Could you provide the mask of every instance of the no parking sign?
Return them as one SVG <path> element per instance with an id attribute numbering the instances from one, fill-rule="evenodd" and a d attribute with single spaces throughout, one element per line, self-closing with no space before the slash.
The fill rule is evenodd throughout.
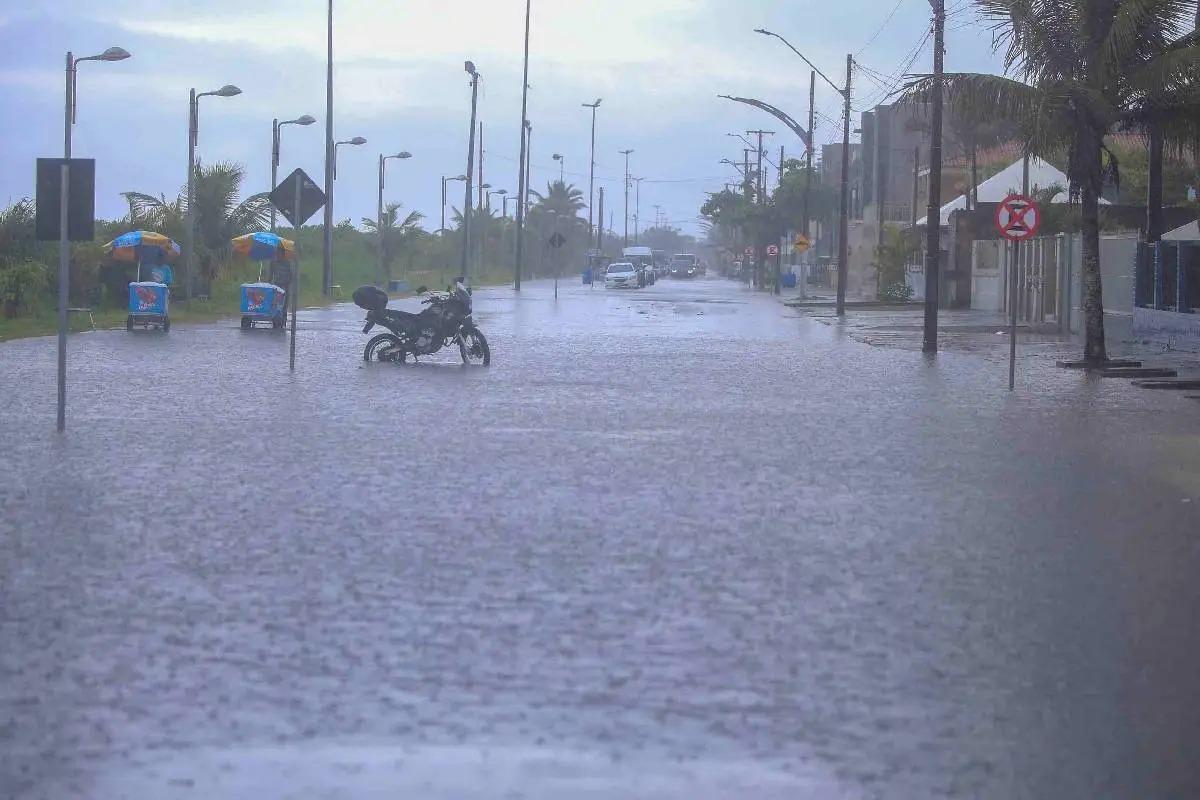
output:
<path id="1" fill-rule="evenodd" d="M 1041 222 L 1041 211 L 1037 203 L 1029 197 L 1017 193 L 1009 196 L 997 206 L 995 221 L 998 230 L 1002 236 L 1010 241 L 1019 242 L 1033 238 L 1039 230 Z"/>

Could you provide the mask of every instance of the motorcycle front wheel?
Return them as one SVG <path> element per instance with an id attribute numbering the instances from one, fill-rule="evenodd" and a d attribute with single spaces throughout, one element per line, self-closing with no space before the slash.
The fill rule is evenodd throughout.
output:
<path id="1" fill-rule="evenodd" d="M 460 353 L 464 366 L 475 365 L 490 366 L 490 350 L 487 340 L 481 332 L 473 327 L 462 331 L 458 338 Z"/>
<path id="2" fill-rule="evenodd" d="M 401 344 L 399 338 L 392 334 L 381 334 L 371 339 L 367 344 L 364 350 L 364 361 L 371 362 L 377 362 L 404 363 L 406 353 L 400 348 Z"/>

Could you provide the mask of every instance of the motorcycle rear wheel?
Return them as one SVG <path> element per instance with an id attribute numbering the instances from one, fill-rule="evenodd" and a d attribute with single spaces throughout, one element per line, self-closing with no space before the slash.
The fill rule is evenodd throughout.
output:
<path id="1" fill-rule="evenodd" d="M 478 329 L 470 328 L 462 331 L 458 339 L 460 353 L 464 366 L 477 365 L 490 366 L 490 348 L 485 337 Z"/>
<path id="2" fill-rule="evenodd" d="M 364 350 L 364 361 L 373 362 L 404 363 L 407 354 L 402 350 L 396 350 L 401 344 L 399 338 L 392 334 L 380 334 L 371 339 L 367 344 Z"/>

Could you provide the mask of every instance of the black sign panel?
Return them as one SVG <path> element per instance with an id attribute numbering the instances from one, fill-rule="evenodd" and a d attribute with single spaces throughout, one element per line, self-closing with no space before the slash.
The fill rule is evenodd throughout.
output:
<path id="1" fill-rule="evenodd" d="M 272 203 L 279 212 L 295 227 L 301 226 L 326 204 L 326 195 L 318 185 L 301 169 L 297 169 L 272 190 L 269 196 Z M 297 189 L 299 189 L 299 204 L 297 217 Z"/>
<path id="2" fill-rule="evenodd" d="M 549 240 L 549 244 L 556 249 L 561 248 L 566 242 L 565 237 L 560 233 L 556 232 Z"/>
<path id="3" fill-rule="evenodd" d="M 61 196 L 61 169 L 64 164 L 69 164 L 68 240 L 73 242 L 92 241 L 95 235 L 95 159 L 38 158 L 36 173 L 36 205 L 35 222 L 36 238 L 41 241 L 59 241 L 61 237 L 60 226 Z"/>

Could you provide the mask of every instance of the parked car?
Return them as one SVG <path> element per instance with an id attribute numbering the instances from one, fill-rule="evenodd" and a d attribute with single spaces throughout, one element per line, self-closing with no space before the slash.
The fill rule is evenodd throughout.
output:
<path id="1" fill-rule="evenodd" d="M 634 264 L 627 262 L 616 262 L 608 265 L 605 278 L 605 288 L 640 288 L 642 284 L 639 270 Z"/>
<path id="2" fill-rule="evenodd" d="M 657 278 L 654 267 L 653 251 L 649 247 L 631 246 L 623 248 L 623 259 L 636 267 L 639 273 L 640 287 L 654 284 Z"/>

